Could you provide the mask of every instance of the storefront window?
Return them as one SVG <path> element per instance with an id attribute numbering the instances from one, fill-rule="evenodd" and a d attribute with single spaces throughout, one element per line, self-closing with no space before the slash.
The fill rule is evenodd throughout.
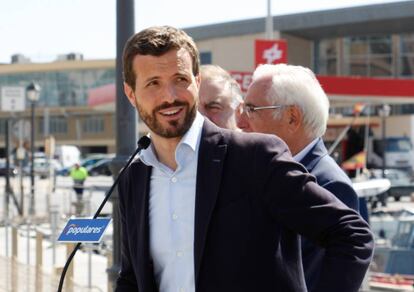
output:
<path id="1" fill-rule="evenodd" d="M 346 67 L 344 68 L 348 68 L 347 73 L 347 75 L 356 76 L 368 76 L 369 74 L 368 68 L 367 64 L 368 60 L 366 56 L 352 56 L 347 59 L 345 59 Z"/>
<path id="2" fill-rule="evenodd" d="M 68 131 L 68 122 L 67 118 L 63 117 L 50 117 L 49 122 L 49 134 L 66 134 Z M 38 118 L 38 125 L 39 133 L 43 135 L 46 134 L 44 128 L 45 124 L 44 118 L 40 118 L 39 120 Z"/>
<path id="3" fill-rule="evenodd" d="M 336 75 L 337 73 L 337 48 L 336 39 L 325 39 L 320 42 L 319 49 L 319 72 L 317 73 L 324 75 Z"/>
<path id="4" fill-rule="evenodd" d="M 38 106 L 83 106 L 87 105 L 88 90 L 97 87 L 115 82 L 115 69 L 109 68 L 111 69 L 97 69 L 75 70 L 56 71 L 27 73 L 15 73 L 4 75 L 0 75 L 0 87 L 5 86 L 19 86 L 26 87 L 30 82 L 34 80 L 39 83 L 42 89 L 40 95 Z"/>
<path id="5" fill-rule="evenodd" d="M 360 36 L 358 37 L 346 37 L 343 42 L 344 48 L 344 67 L 343 74 L 348 75 L 362 76 L 381 77 L 393 76 L 392 55 L 392 41 L 391 36 Z"/>
<path id="6" fill-rule="evenodd" d="M 414 34 L 410 33 L 412 34 L 402 34 L 400 40 L 400 58 L 399 75 L 401 76 L 410 77 L 412 78 L 414 74 Z"/>
<path id="7" fill-rule="evenodd" d="M 101 116 L 98 116 L 94 117 L 86 117 L 83 121 L 83 125 L 82 123 L 84 133 L 91 133 L 93 134 L 100 133 L 104 132 L 104 118 Z"/>
<path id="8" fill-rule="evenodd" d="M 348 46 L 349 55 L 352 56 L 365 56 L 369 53 L 369 49 L 368 38 L 366 37 L 353 37 L 351 38 L 346 38 L 344 43 Z"/>

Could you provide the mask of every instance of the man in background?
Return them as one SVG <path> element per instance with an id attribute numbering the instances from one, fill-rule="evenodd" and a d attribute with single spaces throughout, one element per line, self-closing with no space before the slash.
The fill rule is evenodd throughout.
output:
<path id="1" fill-rule="evenodd" d="M 75 163 L 75 164 L 70 171 L 70 176 L 73 180 L 74 184 L 73 188 L 76 194 L 78 202 L 79 201 L 81 201 L 83 196 L 84 187 L 84 183 L 86 179 L 88 176 L 88 172 L 85 167 L 81 166 L 79 163 Z"/>
<path id="2" fill-rule="evenodd" d="M 234 130 L 237 129 L 236 123 L 235 112 L 236 109 L 242 100 L 242 93 L 239 85 L 231 76 L 227 71 L 216 65 L 204 65 L 200 67 L 201 81 L 199 92 L 199 96 L 200 100 L 198 108 L 201 114 L 208 118 L 219 127 L 226 128 Z"/>
<path id="3" fill-rule="evenodd" d="M 252 83 L 249 88 L 243 105 L 239 123 L 241 128 L 245 131 L 272 134 L 276 135 L 286 142 L 292 154 L 294 160 L 304 165 L 309 172 L 315 176 L 318 184 L 328 190 L 349 207 L 357 211 L 359 210 L 357 194 L 352 187 L 351 181 L 333 159 L 329 156 L 322 139 L 326 130 L 329 113 L 329 101 L 312 71 L 305 67 L 282 64 L 276 65 L 261 65 L 254 71 Z M 302 237 L 302 252 L 306 283 L 309 291 L 313 291 L 318 280 L 325 252 L 323 248 L 317 247 Z"/>

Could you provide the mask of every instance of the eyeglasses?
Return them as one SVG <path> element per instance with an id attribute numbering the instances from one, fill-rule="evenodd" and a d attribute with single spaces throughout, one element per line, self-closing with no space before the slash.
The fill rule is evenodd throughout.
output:
<path id="1" fill-rule="evenodd" d="M 261 106 L 257 106 L 257 107 L 250 105 L 243 104 L 241 107 L 242 113 L 245 112 L 248 117 L 250 118 L 252 114 L 253 113 L 260 110 L 271 109 L 279 109 L 283 107 L 285 107 L 285 105 L 279 105 Z"/>

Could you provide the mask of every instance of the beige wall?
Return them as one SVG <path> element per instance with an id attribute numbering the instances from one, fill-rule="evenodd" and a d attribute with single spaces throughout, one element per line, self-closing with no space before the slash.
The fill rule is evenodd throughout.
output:
<path id="1" fill-rule="evenodd" d="M 389 136 L 405 136 L 414 137 L 414 116 L 412 115 L 404 115 L 402 116 L 390 116 L 386 118 L 386 135 Z M 383 134 L 379 133 L 378 134 L 379 137 Z"/>
<path id="2" fill-rule="evenodd" d="M 213 39 L 196 42 L 200 52 L 209 51 L 212 53 L 212 63 L 219 65 L 230 71 L 253 71 L 254 67 L 254 40 L 258 38 L 264 38 L 264 34 L 257 34 L 253 35 L 248 35 Z"/>
<path id="3" fill-rule="evenodd" d="M 305 67 L 312 68 L 312 64 L 313 44 L 311 41 L 293 36 L 286 34 L 282 34 L 282 39 L 286 39 L 288 46 L 288 62 L 289 64 L 305 66 Z"/>
<path id="4" fill-rule="evenodd" d="M 239 36 L 220 38 L 198 41 L 197 44 L 200 52 L 210 51 L 212 55 L 212 63 L 219 65 L 230 71 L 243 71 L 250 72 L 254 70 L 255 58 L 254 43 L 256 39 L 264 39 L 265 37 L 264 33 L 254 34 Z M 311 67 L 312 57 L 312 42 L 307 40 L 296 37 L 286 34 L 282 34 L 282 39 L 286 39 L 288 43 L 288 63 L 293 64 Z"/>
<path id="5" fill-rule="evenodd" d="M 115 123 L 114 118 L 115 114 L 110 112 L 101 112 L 85 107 L 83 108 L 73 108 L 65 111 L 67 121 L 68 129 L 67 133 L 60 134 L 58 133 L 51 134 L 55 137 L 57 145 L 69 144 L 79 146 L 105 146 L 109 149 L 114 149 L 115 143 L 115 132 L 114 127 Z M 104 132 L 98 133 L 84 133 L 82 127 L 82 123 L 85 118 L 91 116 L 104 116 Z M 45 136 L 38 130 L 39 120 L 43 115 L 43 111 L 37 108 L 35 116 L 35 131 L 36 147 L 44 147 Z M 60 108 L 50 108 L 50 116 L 64 116 Z M 16 116 L 16 119 L 24 119 L 29 121 L 30 117 L 30 113 L 28 110 Z M 4 137 L 0 137 L 0 148 L 5 147 Z M 16 147 L 18 144 L 17 138 L 13 135 L 12 141 Z M 4 118 L 8 116 L 4 113 L 0 113 L 0 118 Z M 24 140 L 29 144 L 29 136 Z"/>

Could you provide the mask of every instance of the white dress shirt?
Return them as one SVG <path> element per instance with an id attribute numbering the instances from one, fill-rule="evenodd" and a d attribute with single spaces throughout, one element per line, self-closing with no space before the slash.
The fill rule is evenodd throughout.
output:
<path id="1" fill-rule="evenodd" d="M 193 245 L 194 247 L 194 222 L 196 182 L 198 155 L 199 146 L 204 119 L 201 114 L 197 112 L 196 117 L 191 127 L 183 137 L 176 148 L 175 157 L 178 168 L 174 171 L 158 161 L 152 147 L 142 151 L 140 157 L 145 164 L 153 167 L 150 184 L 149 203 L 149 228 L 150 252 L 154 265 L 154 276 L 160 292 L 195 292 Z"/>
<path id="2" fill-rule="evenodd" d="M 293 157 L 294 161 L 299 162 L 304 158 L 317 142 L 318 142 L 319 138 L 316 138 L 304 148 L 298 153 L 294 156 Z"/>

